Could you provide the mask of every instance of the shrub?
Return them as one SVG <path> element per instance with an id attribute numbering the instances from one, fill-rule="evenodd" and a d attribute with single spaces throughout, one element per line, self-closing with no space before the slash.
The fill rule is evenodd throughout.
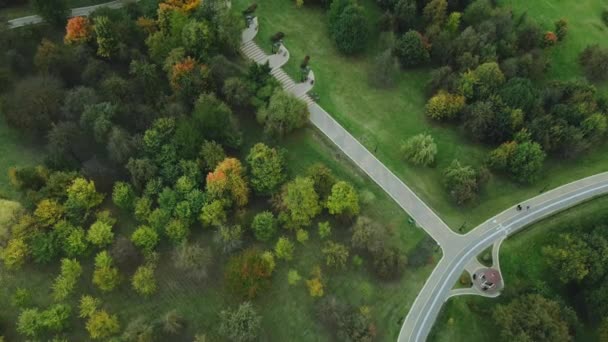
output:
<path id="1" fill-rule="evenodd" d="M 579 56 L 579 61 L 588 79 L 595 81 L 603 81 L 608 79 L 608 48 L 603 48 L 596 44 L 596 45 L 587 46 L 581 53 Z"/>
<path id="2" fill-rule="evenodd" d="M 336 22 L 333 23 L 331 32 L 334 40 L 339 51 L 345 54 L 354 54 L 362 51 L 365 47 L 369 33 L 368 26 L 363 7 L 354 3 L 352 3 L 343 9 Z"/>
<path id="3" fill-rule="evenodd" d="M 437 151 L 437 146 L 434 141 L 433 137 L 427 134 L 419 134 L 412 137 L 402 144 L 401 151 L 406 160 L 416 165 L 428 166 L 434 164 Z"/>
<path id="4" fill-rule="evenodd" d="M 478 178 L 477 174 L 473 168 L 469 166 L 462 166 L 458 160 L 454 160 L 449 167 L 444 170 L 443 174 L 444 180 L 444 184 L 451 197 L 459 204 L 465 203 L 475 199 L 478 191 Z"/>
<path id="5" fill-rule="evenodd" d="M 441 91 L 428 101 L 425 109 L 427 116 L 435 120 L 441 121 L 444 120 L 452 120 L 457 118 L 464 108 L 465 104 L 465 100 L 464 96 L 460 95 L 451 94 L 444 91 Z"/>
<path id="6" fill-rule="evenodd" d="M 235 310 L 222 310 L 220 313 L 220 322 L 219 331 L 222 336 L 231 341 L 238 342 L 247 342 L 256 340 L 261 330 L 262 317 L 255 310 L 250 302 L 244 302 Z"/>
<path id="7" fill-rule="evenodd" d="M 149 296 L 153 294 L 157 289 L 156 280 L 154 276 L 155 267 L 152 265 L 145 265 L 139 267 L 136 271 L 132 278 L 131 284 L 136 292 L 144 296 Z"/>
<path id="8" fill-rule="evenodd" d="M 403 68 L 407 68 L 419 66 L 425 64 L 429 61 L 430 57 L 429 53 L 423 41 L 421 34 L 416 31 L 410 30 L 397 40 L 394 49 L 394 53 Z"/>
<path id="9" fill-rule="evenodd" d="M 398 74 L 398 65 L 392 51 L 388 49 L 376 57 L 370 70 L 368 75 L 369 83 L 376 88 L 389 88 L 395 86 L 395 78 Z"/>
<path id="10" fill-rule="evenodd" d="M 274 216 L 270 211 L 265 211 L 257 214 L 254 218 L 251 227 L 253 231 L 256 238 L 260 241 L 269 241 L 273 237 L 276 232 L 276 221 Z"/>
<path id="11" fill-rule="evenodd" d="M 555 27 L 555 32 L 559 41 L 560 41 L 564 40 L 567 35 L 568 31 L 568 23 L 566 19 L 564 18 L 560 18 L 562 19 L 557 20 L 554 25 Z"/>

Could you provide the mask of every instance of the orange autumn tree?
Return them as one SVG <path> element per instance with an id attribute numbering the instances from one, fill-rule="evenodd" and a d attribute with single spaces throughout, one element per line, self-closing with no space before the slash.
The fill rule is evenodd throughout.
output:
<path id="1" fill-rule="evenodd" d="M 180 87 L 180 81 L 186 77 L 194 72 L 197 66 L 197 62 L 191 57 L 187 57 L 181 61 L 176 63 L 172 66 L 170 78 L 170 82 L 171 86 L 174 90 L 178 90 Z"/>
<path id="2" fill-rule="evenodd" d="M 166 10 L 177 10 L 186 13 L 194 11 L 200 4 L 200 0 L 166 0 L 159 4 L 159 8 L 161 11 Z"/>
<path id="3" fill-rule="evenodd" d="M 237 206 L 242 207 L 248 203 L 248 198 L 250 190 L 244 175 L 245 174 L 244 169 L 240 161 L 234 158 L 227 158 L 218 164 L 214 171 L 208 174 L 206 180 L 207 191 L 213 198 L 220 199 L 231 199 Z"/>
<path id="4" fill-rule="evenodd" d="M 66 30 L 66 34 L 64 38 L 65 43 L 71 44 L 72 43 L 83 43 L 91 39 L 92 35 L 92 27 L 87 17 L 78 16 L 69 19 L 67 23 Z"/>

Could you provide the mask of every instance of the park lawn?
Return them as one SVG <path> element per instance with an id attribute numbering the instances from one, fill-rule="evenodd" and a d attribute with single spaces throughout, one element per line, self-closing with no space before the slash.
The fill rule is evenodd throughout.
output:
<path id="1" fill-rule="evenodd" d="M 606 2 L 591 0 L 563 0 L 558 2 L 550 1 L 506 0 L 500 0 L 499 3 L 510 7 L 517 13 L 524 13 L 548 30 L 554 30 L 554 22 L 561 18 L 566 18 L 569 24 L 568 34 L 565 40 L 551 51 L 551 65 L 548 76 L 556 79 L 567 80 L 585 77 L 578 62 L 578 55 L 589 45 L 598 44 L 608 48 L 608 28 L 601 19 L 602 10 L 606 9 Z M 603 92 L 608 95 L 608 83 L 598 85 Z"/>
<path id="2" fill-rule="evenodd" d="M 389 89 L 374 89 L 367 84 L 367 77 L 374 57 L 382 51 L 384 36 L 374 29 L 370 35 L 370 42 L 366 52 L 356 57 L 345 57 L 339 54 L 328 35 L 325 9 L 313 7 L 296 8 L 294 1 L 266 0 L 258 4 L 259 33 L 256 40 L 269 53 L 271 48 L 269 37 L 278 31 L 285 32 L 285 44 L 292 57 L 284 68 L 295 79 L 299 79 L 299 66 L 305 55 L 311 55 L 310 65 L 316 77 L 314 92 L 320 95 L 320 105 L 325 109 L 408 185 L 454 229 L 464 224 L 463 231 L 467 231 L 509 206 L 549 189 L 585 176 L 608 170 L 608 159 L 602 147 L 598 147 L 592 152 L 570 162 L 548 161 L 539 180 L 533 185 L 521 185 L 501 176 L 493 176 L 481 192 L 477 202 L 465 207 L 459 207 L 450 200 L 442 185 L 442 171 L 454 158 L 477 167 L 484 162 L 489 149 L 467 139 L 457 126 L 432 123 L 425 118 L 424 107 L 426 100 L 424 86 L 430 70 L 403 71 L 399 73 L 396 87 Z M 399 153 L 400 142 L 421 132 L 431 133 L 438 146 L 437 164 L 434 168 L 415 167 L 404 162 Z M 360 0 L 374 28 L 381 12 L 372 0 Z M 251 3 L 247 0 L 236 0 L 233 7 L 239 12 Z"/>
<path id="3" fill-rule="evenodd" d="M 12 6 L 0 9 L 0 17 L 8 20 L 31 15 L 35 14 L 35 12 L 28 3 L 22 6 Z M 88 6 L 95 5 L 108 2 L 112 0 L 67 0 L 68 8 L 75 8 Z"/>
<path id="4" fill-rule="evenodd" d="M 444 307 L 433 328 L 429 341 L 441 342 L 446 341 L 486 341 L 496 334 L 496 329 L 490 316 L 492 311 L 496 305 L 508 301 L 508 292 L 529 289 L 540 282 L 546 285 L 545 290 L 546 295 L 551 296 L 559 295 L 572 307 L 576 306 L 574 296 L 568 293 L 548 266 L 542 253 L 542 247 L 554 241 L 556 234 L 569 231 L 573 227 L 590 219 L 599 217 L 608 218 L 608 195 L 579 205 L 537 223 L 505 241 L 502 245 L 500 253 L 500 262 L 506 286 L 507 295 L 494 299 L 479 297 L 463 296 L 450 299 Z M 576 336 L 576 341 L 596 341 L 595 325 L 585 322 L 582 336 Z"/>
<path id="5" fill-rule="evenodd" d="M 228 307 L 235 307 L 241 300 L 230 295 L 223 282 L 223 267 L 228 257 L 218 257 L 208 279 L 200 283 L 189 280 L 171 266 L 170 245 L 162 245 L 159 249 L 161 255 L 157 272 L 158 292 L 148 299 L 135 295 L 129 284 L 131 274 L 123 273 L 125 278 L 120 288 L 108 294 L 102 294 L 91 284 L 94 253 L 85 258 L 83 264 L 84 272 L 77 291 L 68 301 L 76 311 L 78 298 L 83 294 L 91 294 L 102 299 L 105 308 L 111 313 L 116 313 L 123 325 L 138 316 L 157 318 L 171 309 L 177 309 L 188 322 L 182 335 L 176 336 L 176 340 L 185 340 L 198 332 L 206 332 L 213 339 L 217 328 L 219 311 Z M 319 323 L 315 310 L 315 300 L 309 296 L 304 283 L 314 265 L 324 265 L 324 260 L 319 251 L 323 244 L 319 240 L 315 223 L 309 230 L 310 240 L 303 246 L 296 242 L 296 252 L 292 262 L 278 261 L 271 288 L 253 301 L 256 308 L 264 317 L 261 340 L 294 341 L 329 341 L 333 339 L 331 332 Z M 387 195 L 365 176 L 330 144 L 313 128 L 306 127 L 278 144 L 286 148 L 290 175 L 301 174 L 313 163 L 322 162 L 332 169 L 338 177 L 352 182 L 362 194 L 362 214 L 378 220 L 393 232 L 391 243 L 399 246 L 408 255 L 422 239 L 428 239 L 425 233 L 407 222 L 407 216 Z M 417 294 L 441 255 L 437 251 L 427 265 L 420 268 L 407 268 L 400 280 L 389 282 L 380 281 L 370 273 L 366 257 L 360 270 L 349 261 L 346 270 L 323 270 L 326 283 L 325 293 L 333 295 L 356 307 L 364 305 L 369 306 L 377 324 L 379 340 L 393 341 L 397 338 L 401 324 Z M 45 307 L 51 303 L 50 286 L 60 269 L 57 262 L 50 265 L 27 264 L 23 270 L 15 274 L 0 270 L 0 307 L 11 308 L 10 297 L 18 287 L 30 289 L 32 294 L 31 305 Z M 261 129 L 250 116 L 241 120 L 244 130 L 244 150 L 262 139 Z M 137 225 L 129 215 L 117 211 L 107 200 L 105 206 L 113 210 L 118 219 L 117 232 L 129 236 Z M 332 221 L 332 238 L 347 244 L 350 233 L 347 225 Z M 74 317 L 69 337 L 75 340 L 87 340 L 83 319 Z M 212 238 L 212 232 L 193 227 L 192 239 L 207 245 Z M 286 273 L 292 268 L 298 270 L 303 279 L 297 286 L 288 286 Z M 2 310 L 0 316 L 4 321 L 15 322 L 19 309 Z M 19 338 L 12 326 L 7 328 L 6 337 L 10 340 Z M 254 199 L 253 207 L 264 208 L 268 206 L 265 199 Z M 263 249 L 272 249 L 272 244 L 254 244 Z M 252 239 L 248 231 L 246 239 Z"/>
<path id="6" fill-rule="evenodd" d="M 41 162 L 43 158 L 42 148 L 26 141 L 28 140 L 21 136 L 14 130 L 7 126 L 0 113 L 0 198 L 14 199 L 18 199 L 18 193 L 10 184 L 8 173 L 9 167 L 35 165 Z"/>

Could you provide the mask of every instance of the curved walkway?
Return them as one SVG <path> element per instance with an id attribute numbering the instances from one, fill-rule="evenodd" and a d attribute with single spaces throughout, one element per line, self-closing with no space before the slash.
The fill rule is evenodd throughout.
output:
<path id="1" fill-rule="evenodd" d="M 314 85 L 309 81 L 297 84 L 278 66 L 274 66 L 271 74 L 280 81 L 285 90 L 304 100 L 308 105 L 310 116 L 310 121 L 375 182 L 395 200 L 416 222 L 423 229 L 439 244 L 445 249 L 449 249 L 453 247 L 452 241 L 460 236 L 453 232 L 417 195 L 361 144 L 328 113 L 308 96 L 307 92 Z M 256 17 L 242 35 L 243 40 L 241 49 L 246 56 L 258 63 L 262 64 L 269 60 L 274 55 L 266 55 L 253 40 L 258 30 L 257 18 Z"/>
<path id="2" fill-rule="evenodd" d="M 444 302 L 448 299 L 451 289 L 470 259 L 474 258 L 487 248 L 497 242 L 539 220 L 598 196 L 608 194 L 608 172 L 599 174 L 576 181 L 557 188 L 524 202 L 523 207 L 530 205 L 530 210 L 517 211 L 515 206 L 510 208 L 479 226 L 466 235 L 462 236 L 463 247 L 454 254 L 445 255 L 435 268 L 418 295 L 405 320 L 399 335 L 399 341 L 424 341 L 428 335 L 437 316 Z M 498 243 L 494 254 L 497 255 Z"/>
<path id="3" fill-rule="evenodd" d="M 124 6 L 130 2 L 136 2 L 140 0 L 114 0 L 106 3 L 95 5 L 71 9 L 70 17 L 81 16 L 87 16 L 91 13 L 97 9 L 101 7 L 107 7 L 115 9 L 120 8 Z M 13 19 L 8 21 L 9 27 L 14 28 L 35 24 L 43 22 L 43 20 L 40 16 L 36 15 L 29 16 Z"/>

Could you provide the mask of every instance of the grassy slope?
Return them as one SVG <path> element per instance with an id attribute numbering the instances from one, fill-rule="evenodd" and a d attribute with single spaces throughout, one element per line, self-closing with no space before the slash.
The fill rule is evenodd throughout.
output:
<path id="1" fill-rule="evenodd" d="M 455 158 L 478 166 L 483 162 L 487 152 L 482 146 L 469 142 L 459 130 L 452 126 L 437 125 L 426 120 L 424 114 L 425 96 L 422 91 L 429 73 L 425 70 L 411 71 L 398 73 L 398 86 L 389 90 L 376 90 L 367 84 L 367 75 L 372 58 L 382 50 L 378 32 L 372 31 L 370 45 L 365 53 L 357 57 L 343 57 L 336 50 L 327 33 L 325 11 L 318 8 L 296 8 L 293 2 L 281 0 L 266 0 L 258 4 L 257 13 L 260 25 L 260 33 L 257 39 L 264 49 L 270 50 L 269 36 L 280 30 L 286 34 L 285 43 L 292 57 L 285 69 L 296 78 L 299 64 L 306 54 L 311 56 L 311 66 L 315 73 L 316 81 L 314 91 L 321 95 L 320 104 L 346 128 L 375 154 L 423 198 L 452 227 L 460 227 L 465 221 L 467 230 L 510 205 L 537 194 L 543 189 L 551 188 L 587 175 L 608 170 L 608 160 L 600 147 L 594 152 L 566 165 L 556 161 L 547 163 L 541 180 L 531 186 L 521 186 L 503 178 L 494 177 L 483 192 L 476 206 L 461 208 L 451 203 L 441 184 L 441 171 Z M 402 161 L 399 154 L 399 142 L 421 132 L 428 132 L 434 136 L 439 148 L 438 165 L 434 168 L 420 168 L 409 165 Z M 371 0 L 361 0 L 371 21 L 375 24 L 379 11 Z M 238 10 L 250 5 L 248 0 L 235 0 L 234 5 Z"/>
<path id="2" fill-rule="evenodd" d="M 608 197 L 604 197 L 582 204 L 535 224 L 523 232 L 505 241 L 501 248 L 500 261 L 507 286 L 513 289 L 527 289 L 534 283 L 539 281 L 554 285 L 547 288 L 549 294 L 561 295 L 568 303 L 568 297 L 565 291 L 559 284 L 546 263 L 541 251 L 542 247 L 551 243 L 557 233 L 566 231 L 573 226 L 589 217 L 605 216 L 608 209 Z M 495 300 L 478 297 L 456 297 L 446 304 L 434 327 L 431 341 L 487 341 L 494 335 L 495 328 L 487 315 L 502 299 Z M 592 340 L 593 327 L 587 325 L 583 336 L 577 336 L 577 340 L 581 341 Z M 570 306 L 575 305 L 570 298 Z"/>
<path id="3" fill-rule="evenodd" d="M 14 6 L 0 9 L 0 16 L 10 20 L 11 19 L 17 18 L 30 15 L 35 14 L 35 11 L 29 5 L 22 6 Z M 112 0 L 67 0 L 68 8 L 75 8 L 87 6 L 94 5 L 111 1 Z"/>
<path id="4" fill-rule="evenodd" d="M 553 50 L 551 55 L 552 61 L 552 66 L 549 73 L 550 77 L 566 80 L 583 76 L 582 71 L 577 61 L 580 53 L 587 45 L 598 44 L 608 47 L 608 27 L 601 21 L 601 12 L 606 6 L 602 1 L 590 0 L 583 0 L 575 1 L 571 0 L 549 1 L 505 0 L 499 2 L 514 9 L 516 13 L 526 13 L 544 27 L 553 31 L 553 23 L 560 18 L 566 18 L 569 23 L 569 31 L 566 40 L 560 44 L 559 48 Z M 601 86 L 605 93 L 608 89 L 605 84 Z"/>

